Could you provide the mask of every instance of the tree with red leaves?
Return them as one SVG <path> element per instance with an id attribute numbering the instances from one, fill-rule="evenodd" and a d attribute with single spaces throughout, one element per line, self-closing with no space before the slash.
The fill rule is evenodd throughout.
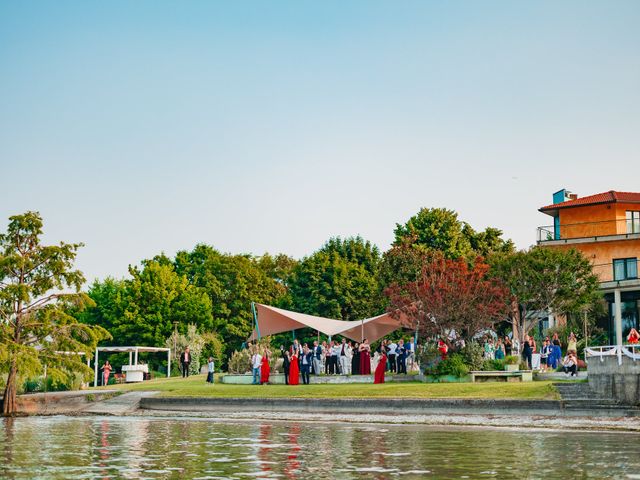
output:
<path id="1" fill-rule="evenodd" d="M 384 290 L 389 302 L 388 311 L 397 318 L 401 319 L 405 326 L 412 329 L 417 329 L 422 336 L 446 338 L 451 330 L 464 339 L 469 339 L 479 332 L 492 327 L 497 322 L 506 318 L 509 313 L 509 291 L 500 280 L 488 276 L 489 266 L 478 256 L 471 265 L 464 259 L 449 260 L 440 254 L 426 259 L 417 280 L 402 284 L 394 283 Z"/>

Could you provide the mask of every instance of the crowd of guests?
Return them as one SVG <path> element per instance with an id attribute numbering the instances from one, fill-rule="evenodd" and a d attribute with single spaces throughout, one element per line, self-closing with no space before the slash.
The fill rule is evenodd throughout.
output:
<path id="1" fill-rule="evenodd" d="M 415 345 L 412 339 L 406 340 L 383 340 L 374 353 L 367 339 L 354 343 L 344 338 L 340 341 L 314 341 L 310 347 L 307 343 L 302 344 L 295 338 L 289 348 L 280 347 L 285 383 L 289 385 L 310 384 L 310 375 L 369 375 L 375 371 L 374 383 L 384 383 L 384 372 L 407 374 L 407 367 L 413 368 L 415 364 Z M 253 377 L 253 384 L 265 384 L 269 382 L 271 364 L 277 360 L 269 349 L 249 344 L 251 355 L 251 365 Z"/>

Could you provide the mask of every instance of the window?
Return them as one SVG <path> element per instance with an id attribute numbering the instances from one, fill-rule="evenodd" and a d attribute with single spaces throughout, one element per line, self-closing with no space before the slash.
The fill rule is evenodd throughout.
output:
<path id="1" fill-rule="evenodd" d="M 637 258 L 629 258 L 625 259 L 617 259 L 613 260 L 614 280 L 634 279 L 638 277 L 638 271 Z"/>
<path id="2" fill-rule="evenodd" d="M 626 211 L 626 217 L 627 233 L 640 233 L 640 211 Z"/>

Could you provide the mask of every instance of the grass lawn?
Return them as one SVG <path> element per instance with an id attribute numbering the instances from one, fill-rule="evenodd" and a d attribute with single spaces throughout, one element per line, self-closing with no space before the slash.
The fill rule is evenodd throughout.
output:
<path id="1" fill-rule="evenodd" d="M 450 383 L 428 384 L 415 382 L 408 383 L 311 385 L 288 386 L 284 385 L 231 385 L 219 383 L 212 385 L 205 383 L 206 375 L 197 375 L 187 379 L 177 378 L 156 379 L 140 383 L 113 385 L 98 388 L 118 389 L 123 391 L 142 390 L 160 391 L 162 396 L 229 397 L 260 398 L 463 398 L 553 399 L 559 398 L 558 394 L 550 381 L 542 381 L 518 383 L 500 383 L 496 382 L 478 383 Z"/>

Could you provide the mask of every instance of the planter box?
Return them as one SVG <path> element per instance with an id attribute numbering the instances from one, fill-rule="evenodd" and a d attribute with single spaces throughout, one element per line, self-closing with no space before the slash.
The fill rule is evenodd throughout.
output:
<path id="1" fill-rule="evenodd" d="M 519 364 L 505 364 L 505 371 L 516 372 L 514 371 L 519 371 Z"/>

